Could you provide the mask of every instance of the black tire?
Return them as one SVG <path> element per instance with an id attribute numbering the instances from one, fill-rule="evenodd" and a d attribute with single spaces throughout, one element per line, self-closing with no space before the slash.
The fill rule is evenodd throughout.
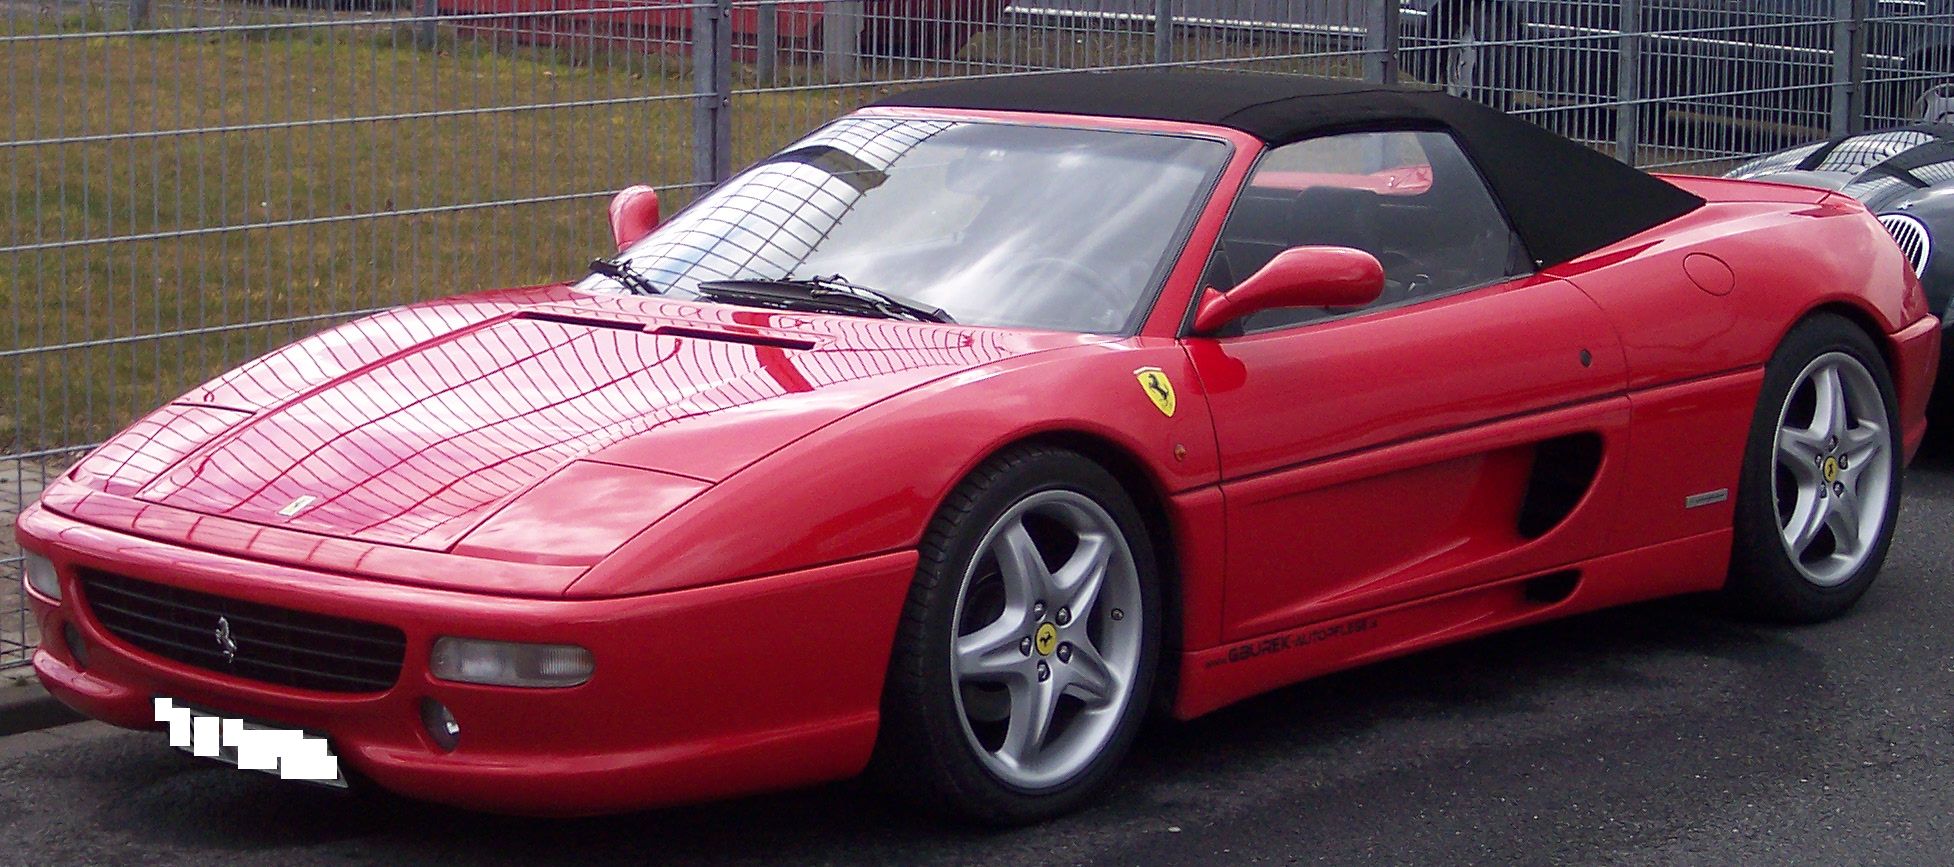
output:
<path id="1" fill-rule="evenodd" d="M 921 558 L 897 634 L 882 703 L 881 727 L 871 774 L 902 805 L 952 819 L 1004 826 L 1042 821 L 1076 809 L 1108 781 L 1130 747 L 1148 711 L 1161 644 L 1162 609 L 1157 562 L 1142 517 L 1118 481 L 1101 466 L 1076 453 L 1054 447 L 1031 445 L 1012 448 L 988 460 L 953 491 L 932 521 L 920 546 Z M 982 540 L 1014 506 L 1052 490 L 1070 492 L 1087 497 L 1113 519 L 1130 550 L 1140 600 L 1137 665 L 1122 709 L 1115 715 L 1104 744 L 1082 769 L 1046 788 L 1030 789 L 1009 783 L 986 766 L 966 724 L 951 663 L 955 609 L 962 603 L 965 574 L 976 570 Z"/>
<path id="2" fill-rule="evenodd" d="M 1723 596 L 1729 610 L 1743 617 L 1780 622 L 1809 623 L 1835 618 L 1849 610 L 1870 587 L 1885 559 L 1897 521 L 1904 468 L 1898 410 L 1891 375 L 1875 342 L 1850 320 L 1831 314 L 1815 314 L 1798 325 L 1785 338 L 1769 362 L 1746 448 L 1735 509 L 1732 562 Z M 1786 524 L 1777 490 L 1785 485 L 1778 444 L 1782 418 L 1800 412 L 1795 403 L 1803 398 L 1792 393 L 1807 369 L 1838 352 L 1849 357 L 1869 372 L 1885 411 L 1884 447 L 1873 460 L 1885 462 L 1884 502 L 1876 507 L 1881 519 L 1858 565 L 1824 584 L 1811 579 L 1793 558 L 1783 534 Z"/>

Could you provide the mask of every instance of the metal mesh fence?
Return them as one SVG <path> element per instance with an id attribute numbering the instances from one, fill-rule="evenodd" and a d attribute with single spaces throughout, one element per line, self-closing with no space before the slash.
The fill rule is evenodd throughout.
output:
<path id="1" fill-rule="evenodd" d="M 609 241 L 601 203 L 625 184 L 653 183 L 672 210 L 728 174 L 824 121 L 892 89 L 945 78 L 1128 66 L 1191 65 L 1431 83 L 1520 115 L 1647 168 L 1720 172 L 1757 153 L 1836 133 L 1954 112 L 1954 0 L 1783 0 L 1743 4 L 1689 0 L 636 0 L 320 0 L 291 6 L 262 0 L 0 0 L 0 290 L 14 314 L 0 329 L 0 521 L 10 522 L 52 476 L 139 414 L 242 361 L 346 318 L 427 297 L 574 277 Z M 37 637 L 19 594 L 20 556 L 10 532 L 0 536 L 0 667 L 23 662 Z"/>
<path id="2" fill-rule="evenodd" d="M 354 315 L 436 295 L 557 279 L 605 244 L 601 202 L 621 185 L 651 181 L 681 201 L 694 188 L 689 127 L 694 94 L 684 28 L 658 35 L 661 45 L 566 25 L 588 18 L 587 10 L 512 15 L 465 1 L 449 7 L 301 8 L 230 2 L 0 5 L 0 190 L 0 288 L 15 314 L 0 336 L 0 520 L 10 522 L 53 475 L 145 410 L 244 360 Z M 19 595 L 19 554 L 8 531 L 0 554 L 0 665 L 22 662 L 36 637 Z M 613 7 L 623 14 L 688 14 L 694 7 L 663 3 Z"/>

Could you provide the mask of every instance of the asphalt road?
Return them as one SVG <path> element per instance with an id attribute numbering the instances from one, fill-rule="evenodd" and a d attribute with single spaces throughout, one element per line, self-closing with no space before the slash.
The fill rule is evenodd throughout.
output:
<path id="1" fill-rule="evenodd" d="M 529 821 L 471 815 L 433 807 L 354 800 L 180 757 L 154 736 L 88 724 L 0 739 L 0 864 L 132 863 L 249 865 L 635 863 L 957 864 L 1426 863 L 1463 864 L 1946 863 L 1954 842 L 1954 457 L 1930 456 L 1910 472 L 1900 534 L 1881 580 L 1852 616 L 1819 627 L 1775 628 L 1729 622 L 1691 602 L 1662 603 L 1570 619 L 1284 689 L 1186 725 L 1156 727 L 1099 807 L 1044 827 L 1001 832 L 939 827 L 891 808 L 865 787 L 847 784 L 723 804 L 595 820 Z"/>

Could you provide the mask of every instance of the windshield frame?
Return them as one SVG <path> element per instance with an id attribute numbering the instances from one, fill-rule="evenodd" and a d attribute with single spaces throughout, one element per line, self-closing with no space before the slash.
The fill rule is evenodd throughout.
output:
<path id="1" fill-rule="evenodd" d="M 1214 142 L 1223 148 L 1200 182 L 1161 251 L 1161 258 L 1136 296 L 1133 308 L 1118 330 L 1083 331 L 1035 325 L 993 325 L 958 322 L 949 327 L 1013 330 L 1128 338 L 1142 333 L 1157 313 L 1167 289 L 1182 268 L 1198 228 L 1209 219 L 1223 183 L 1240 163 L 1244 145 L 1230 130 L 1196 124 L 1141 119 L 1019 112 L 897 107 L 869 107 L 842 115 L 808 130 L 793 141 L 798 142 L 849 118 L 889 118 L 1134 134 Z M 659 229 L 671 224 L 717 190 L 750 173 L 791 147 L 791 142 L 703 191 L 660 222 Z M 658 296 L 685 303 L 739 306 L 702 298 Z M 614 295 L 621 293 L 576 288 L 585 294 Z M 626 291 L 625 297 L 649 297 Z M 656 229 L 639 242 L 658 234 Z M 877 286 L 882 291 L 899 291 Z"/>

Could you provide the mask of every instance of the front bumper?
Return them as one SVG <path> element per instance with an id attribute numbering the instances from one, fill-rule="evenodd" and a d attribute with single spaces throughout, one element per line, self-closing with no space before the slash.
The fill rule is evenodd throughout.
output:
<path id="1" fill-rule="evenodd" d="M 45 638 L 32 663 L 49 692 L 86 715 L 129 728 L 154 729 L 153 698 L 161 695 L 223 713 L 326 733 L 343 764 L 382 787 L 413 797 L 487 811 L 543 815 L 595 814 L 788 787 L 850 776 L 864 768 L 874 743 L 882 682 L 900 609 L 915 566 L 915 552 L 901 552 L 790 573 L 656 595 L 604 600 L 509 598 L 412 587 L 259 562 L 158 542 L 74 521 L 35 504 L 18 519 L 21 542 L 56 562 L 65 598 L 59 603 L 28 593 Z M 400 679 L 383 693 L 337 694 L 281 687 L 180 663 L 143 651 L 107 633 L 90 613 L 76 569 L 90 568 L 263 604 L 391 624 L 406 632 L 407 649 Z M 428 650 L 439 635 L 578 645 L 591 649 L 597 668 L 587 683 L 567 689 L 520 689 L 440 682 L 427 673 Z M 462 728 L 455 751 L 441 751 L 419 721 L 424 696 L 448 706 Z M 76 662 L 61 637 L 72 627 L 87 644 L 87 665 Z"/>

